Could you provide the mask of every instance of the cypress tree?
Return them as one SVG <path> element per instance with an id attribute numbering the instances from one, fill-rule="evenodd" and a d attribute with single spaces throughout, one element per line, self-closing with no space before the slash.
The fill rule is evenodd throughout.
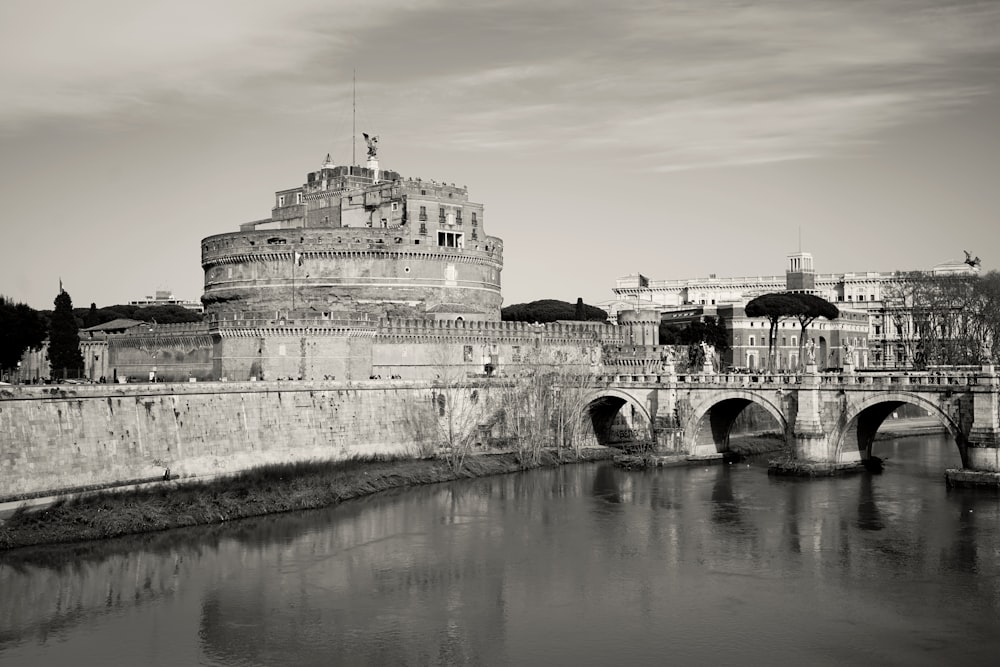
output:
<path id="1" fill-rule="evenodd" d="M 55 309 L 52 316 L 49 332 L 49 360 L 53 377 L 76 377 L 83 373 L 84 363 L 81 351 L 77 322 L 74 316 L 71 296 L 61 289 L 54 301 Z"/>

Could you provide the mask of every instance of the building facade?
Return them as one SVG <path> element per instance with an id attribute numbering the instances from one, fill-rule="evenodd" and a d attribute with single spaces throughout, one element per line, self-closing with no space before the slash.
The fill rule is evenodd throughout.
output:
<path id="1" fill-rule="evenodd" d="M 877 272 L 821 274 L 815 272 L 812 255 L 806 251 L 788 255 L 785 275 L 768 275 L 720 278 L 713 274 L 706 278 L 655 281 L 637 273 L 619 278 L 613 290 L 616 298 L 605 306 L 612 317 L 622 310 L 659 309 L 667 320 L 672 313 L 704 307 L 709 315 L 713 308 L 721 308 L 733 318 L 733 366 L 760 367 L 760 336 L 756 322 L 739 314 L 742 306 L 755 297 L 766 293 L 793 291 L 814 293 L 837 305 L 842 314 L 839 324 L 818 321 L 812 326 L 833 334 L 815 342 L 819 349 L 826 343 L 825 361 L 831 366 L 842 366 L 843 341 L 850 341 L 855 365 L 874 367 L 904 367 L 913 363 L 912 353 L 903 342 L 912 339 L 914 331 L 913 314 L 902 296 L 906 290 L 907 273 L 903 272 Z M 926 273 L 935 276 L 975 275 L 979 268 L 954 260 L 936 266 Z M 788 351 L 779 357 L 790 364 L 797 349 L 798 333 L 779 334 L 787 343 Z M 763 358 L 766 359 L 767 338 L 765 333 Z M 787 328 L 799 328 L 794 322 L 787 322 Z"/>

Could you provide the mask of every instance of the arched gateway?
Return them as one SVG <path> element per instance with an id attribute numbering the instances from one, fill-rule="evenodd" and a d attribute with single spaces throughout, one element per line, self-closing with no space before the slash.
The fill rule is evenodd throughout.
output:
<path id="1" fill-rule="evenodd" d="M 602 445 L 612 445 L 624 440 L 614 437 L 613 428 L 616 419 L 624 407 L 628 406 L 630 414 L 637 421 L 628 420 L 630 427 L 639 433 L 632 433 L 633 437 L 625 440 L 643 440 L 652 438 L 652 420 L 649 410 L 635 395 L 626 391 L 608 388 L 596 391 L 586 396 L 582 410 L 584 419 L 590 419 L 598 443 Z"/>
<path id="2" fill-rule="evenodd" d="M 844 413 L 841 427 L 833 434 L 832 443 L 835 449 L 835 457 L 838 462 L 869 459 L 878 429 L 887 418 L 904 405 L 912 405 L 920 408 L 938 420 L 958 447 L 963 466 L 967 465 L 967 440 L 960 425 L 948 413 L 944 411 L 939 403 L 921 395 L 912 392 L 891 391 L 868 397 L 848 407 Z"/>
<path id="3" fill-rule="evenodd" d="M 775 427 L 786 439 L 789 434 L 789 425 L 780 403 L 775 401 L 774 392 L 762 393 L 739 389 L 731 389 L 712 394 L 692 406 L 688 418 L 681 424 L 685 432 L 685 439 L 689 444 L 692 454 L 700 456 L 716 454 L 728 451 L 730 434 L 735 423 L 740 414 L 751 405 L 761 408 L 773 419 Z"/>

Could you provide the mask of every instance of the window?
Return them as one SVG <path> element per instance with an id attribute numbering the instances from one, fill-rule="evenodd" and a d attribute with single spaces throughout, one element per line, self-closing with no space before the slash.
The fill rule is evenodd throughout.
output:
<path id="1" fill-rule="evenodd" d="M 391 210 L 395 212 L 396 211 L 398 211 L 399 203 L 395 201 L 391 203 Z"/>
<path id="2" fill-rule="evenodd" d="M 473 362 L 473 345 L 463 345 L 463 362 Z"/>
<path id="3" fill-rule="evenodd" d="M 794 346 L 792 347 L 797 346 L 797 338 L 796 336 L 792 336 L 791 339 L 791 345 Z"/>
<path id="4" fill-rule="evenodd" d="M 750 337 L 749 335 L 749 344 L 750 346 L 754 346 L 756 341 L 755 336 L 751 335 Z"/>
<path id="5" fill-rule="evenodd" d="M 782 336 L 781 340 L 781 344 L 782 346 L 786 346 L 787 342 L 787 338 L 784 336 Z"/>
<path id="6" fill-rule="evenodd" d="M 464 247 L 463 237 L 463 233 L 454 232 L 438 231 L 438 246 L 460 248 Z"/>
<path id="7" fill-rule="evenodd" d="M 455 218 L 455 222 L 460 225 L 463 223 L 462 216 L 462 211 L 463 210 L 459 209 L 456 211 Z"/>
<path id="8" fill-rule="evenodd" d="M 296 204 L 302 204 L 303 202 L 303 195 L 301 192 L 297 192 L 296 195 Z"/>
<path id="9" fill-rule="evenodd" d="M 477 224 L 477 213 L 472 211 L 471 216 L 471 224 L 474 226 L 478 225 Z"/>
<path id="10" fill-rule="evenodd" d="M 858 301 L 864 301 L 865 299 L 864 295 L 862 294 L 863 295 L 858 295 Z"/>
<path id="11" fill-rule="evenodd" d="M 512 362 L 517 363 L 521 361 L 521 347 L 518 345 L 514 345 L 512 348 Z"/>
<path id="12" fill-rule="evenodd" d="M 278 195 L 277 198 L 277 207 L 281 207 L 285 205 L 285 195 Z"/>
<path id="13" fill-rule="evenodd" d="M 874 332 L 876 336 L 881 334 L 881 326 L 879 325 L 875 325 L 874 328 Z"/>
<path id="14" fill-rule="evenodd" d="M 420 206 L 419 211 L 419 220 L 424 221 L 428 220 L 427 219 L 427 215 L 426 206 Z"/>
<path id="15" fill-rule="evenodd" d="M 445 208 L 443 207 L 439 207 L 439 222 L 443 224 L 446 220 L 446 215 Z"/>

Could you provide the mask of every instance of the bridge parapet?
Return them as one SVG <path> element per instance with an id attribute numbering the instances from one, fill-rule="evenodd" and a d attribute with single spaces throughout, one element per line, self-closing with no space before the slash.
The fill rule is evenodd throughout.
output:
<path id="1" fill-rule="evenodd" d="M 821 385 L 905 386 L 915 387 L 970 386 L 978 385 L 983 377 L 982 373 L 964 371 L 953 373 L 927 372 L 882 372 L 841 374 L 825 373 L 821 375 Z"/>

